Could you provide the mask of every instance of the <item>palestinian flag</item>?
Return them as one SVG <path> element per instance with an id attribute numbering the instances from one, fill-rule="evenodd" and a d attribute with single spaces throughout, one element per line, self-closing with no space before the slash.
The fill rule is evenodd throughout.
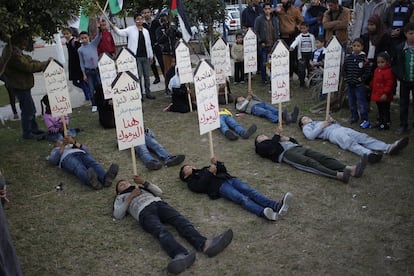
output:
<path id="1" fill-rule="evenodd" d="M 120 12 L 122 10 L 123 4 L 123 0 L 109 0 L 109 7 L 112 14 L 116 14 Z"/>
<path id="2" fill-rule="evenodd" d="M 183 38 L 184 41 L 187 42 L 191 39 L 192 35 L 191 27 L 190 25 L 188 16 L 184 6 L 182 0 L 172 0 L 171 7 L 171 12 L 173 16 L 177 16 L 179 21 L 179 25 L 180 25 Z"/>

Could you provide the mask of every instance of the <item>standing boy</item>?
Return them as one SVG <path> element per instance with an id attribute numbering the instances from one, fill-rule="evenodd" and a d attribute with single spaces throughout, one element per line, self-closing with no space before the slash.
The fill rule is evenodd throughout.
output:
<path id="1" fill-rule="evenodd" d="M 236 36 L 236 43 L 232 46 L 231 51 L 231 55 L 234 60 L 234 84 L 242 83 L 243 85 L 244 81 L 244 55 L 243 40 L 243 36 L 241 33 L 237 33 Z"/>

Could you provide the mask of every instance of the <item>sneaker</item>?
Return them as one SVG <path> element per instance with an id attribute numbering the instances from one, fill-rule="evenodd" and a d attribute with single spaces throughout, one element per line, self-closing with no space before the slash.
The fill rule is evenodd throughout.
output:
<path id="1" fill-rule="evenodd" d="M 99 182 L 98 177 L 96 173 L 91 166 L 87 171 L 88 179 L 88 183 L 93 189 L 97 190 L 102 189 L 103 185 Z"/>
<path id="2" fill-rule="evenodd" d="M 392 155 L 397 155 L 399 152 L 401 150 L 407 146 L 409 141 L 409 137 L 405 137 L 396 141 L 392 144 L 390 145 L 388 151 L 387 149 L 387 154 Z"/>
<path id="3" fill-rule="evenodd" d="M 372 152 L 368 154 L 368 162 L 372 164 L 380 162 L 382 158 L 382 154 L 377 152 Z"/>
<path id="4" fill-rule="evenodd" d="M 233 233 L 232 229 L 229 229 L 217 236 L 212 239 L 211 243 L 204 252 L 208 257 L 213 257 L 217 255 L 225 249 L 231 242 L 233 237 Z"/>
<path id="5" fill-rule="evenodd" d="M 368 155 L 366 154 L 364 154 L 361 158 L 359 162 L 357 163 L 355 167 L 355 171 L 353 176 L 357 178 L 362 176 L 368 162 Z"/>
<path id="6" fill-rule="evenodd" d="M 242 80 L 241 82 L 240 80 L 240 84 L 244 84 L 246 82 Z"/>
<path id="7" fill-rule="evenodd" d="M 290 116 L 285 108 L 282 112 L 282 121 L 283 121 L 287 124 L 285 125 L 289 125 L 290 120 Z"/>
<path id="8" fill-rule="evenodd" d="M 104 177 L 103 187 L 109 187 L 111 186 L 113 181 L 116 177 L 118 173 L 119 167 L 118 165 L 113 163 L 114 164 L 111 164 L 109 168 Z"/>
<path id="9" fill-rule="evenodd" d="M 97 106 L 92 106 L 92 110 L 90 111 L 94 112 L 92 113 L 97 112 Z"/>
<path id="10" fill-rule="evenodd" d="M 287 192 L 283 197 L 279 203 L 278 202 L 277 208 L 275 211 L 277 212 L 279 216 L 284 216 L 286 213 L 288 209 L 290 204 L 293 197 L 293 195 L 289 192 Z"/>
<path id="11" fill-rule="evenodd" d="M 400 126 L 395 132 L 396 135 L 402 135 L 406 133 L 407 131 L 407 127 Z"/>
<path id="12" fill-rule="evenodd" d="M 365 129 L 370 128 L 370 122 L 368 120 L 364 120 L 360 125 L 360 128 Z"/>
<path id="13" fill-rule="evenodd" d="M 162 168 L 162 164 L 158 161 L 154 160 L 152 160 L 148 161 L 145 165 L 145 167 L 149 170 L 158 170 Z"/>
<path id="14" fill-rule="evenodd" d="M 19 115 L 17 113 L 13 115 L 13 120 L 18 120 L 19 119 Z"/>
<path id="15" fill-rule="evenodd" d="M 235 81 L 234 84 L 234 85 L 238 85 L 240 83 Z"/>
<path id="16" fill-rule="evenodd" d="M 251 135 L 255 133 L 257 129 L 257 126 L 254 124 L 252 124 L 241 137 L 244 139 L 248 139 Z"/>
<path id="17" fill-rule="evenodd" d="M 264 217 L 269 220 L 274 221 L 276 221 L 278 217 L 278 213 L 272 210 L 274 209 L 267 207 L 265 209 L 264 207 L 263 213 Z"/>
<path id="18" fill-rule="evenodd" d="M 159 77 L 158 79 L 157 77 L 153 82 L 153 84 L 158 84 L 160 81 Z"/>
<path id="19" fill-rule="evenodd" d="M 298 118 L 299 112 L 299 108 L 296 106 L 295 106 L 293 111 L 290 115 L 290 123 L 296 123 Z"/>
<path id="20" fill-rule="evenodd" d="M 154 100 L 156 99 L 156 97 L 150 94 L 147 94 L 146 97 L 147 99 Z"/>
<path id="21" fill-rule="evenodd" d="M 348 183 L 351 175 L 351 171 L 349 169 L 345 169 L 342 173 L 342 177 L 340 179 L 342 182 L 347 183 Z"/>
<path id="22" fill-rule="evenodd" d="M 165 166 L 169 167 L 177 165 L 181 163 L 185 160 L 185 155 L 177 155 L 175 156 L 171 156 L 165 160 Z"/>
<path id="23" fill-rule="evenodd" d="M 182 253 L 175 256 L 168 264 L 167 268 L 168 272 L 174 274 L 178 274 L 180 273 L 191 266 L 194 262 L 196 258 L 196 256 L 194 252 L 191 252 L 187 253 Z"/>
<path id="24" fill-rule="evenodd" d="M 238 136 L 231 130 L 227 130 L 224 135 L 225 135 L 226 138 L 232 141 L 237 140 L 238 138 Z"/>
<path id="25" fill-rule="evenodd" d="M 168 106 L 163 109 L 163 112 L 170 112 L 171 110 L 171 108 L 173 104 L 171 102 Z"/>

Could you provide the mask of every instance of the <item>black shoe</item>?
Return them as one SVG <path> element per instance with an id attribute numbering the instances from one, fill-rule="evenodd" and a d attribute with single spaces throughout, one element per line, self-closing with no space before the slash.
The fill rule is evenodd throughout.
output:
<path id="1" fill-rule="evenodd" d="M 285 215 L 288 209 L 292 199 L 293 195 L 289 192 L 287 192 L 279 202 L 275 211 L 276 212 L 277 212 L 279 216 L 281 216 Z"/>
<path id="2" fill-rule="evenodd" d="M 296 123 L 298 118 L 299 112 L 299 108 L 296 106 L 295 106 L 293 111 L 290 115 L 290 123 Z"/>
<path id="3" fill-rule="evenodd" d="M 401 135 L 405 134 L 408 130 L 407 127 L 400 126 L 395 132 L 396 135 Z"/>
<path id="4" fill-rule="evenodd" d="M 177 165 L 181 163 L 185 160 L 185 155 L 178 155 L 174 156 L 171 156 L 168 158 L 166 160 L 164 164 L 165 164 L 165 166 L 169 167 Z"/>
<path id="5" fill-rule="evenodd" d="M 174 274 L 178 274 L 180 273 L 189 267 L 194 263 L 196 256 L 194 252 L 190 252 L 188 253 L 182 253 L 175 256 L 169 263 L 167 268 L 168 272 Z"/>
<path id="6" fill-rule="evenodd" d="M 368 162 L 368 155 L 366 154 L 364 154 L 361 158 L 360 160 L 356 165 L 354 176 L 355 177 L 357 178 L 362 176 Z"/>
<path id="7" fill-rule="evenodd" d="M 159 162 L 155 160 L 150 160 L 152 161 L 148 161 L 145 165 L 147 169 L 152 170 L 158 170 L 162 168 L 162 164 Z"/>
<path id="8" fill-rule="evenodd" d="M 397 155 L 401 150 L 407 146 L 409 141 L 409 137 L 405 137 L 396 141 L 392 144 L 390 146 L 387 152 L 387 154 L 392 155 Z"/>
<path id="9" fill-rule="evenodd" d="M 46 132 L 41 130 L 35 130 L 37 131 L 32 131 L 32 134 L 37 135 L 41 135 L 46 134 Z"/>
<path id="10" fill-rule="evenodd" d="M 160 79 L 158 78 L 154 80 L 153 83 L 154 84 L 158 84 L 160 81 Z"/>
<path id="11" fill-rule="evenodd" d="M 88 179 L 88 183 L 93 189 L 97 190 L 102 189 L 103 185 L 99 182 L 98 177 L 96 173 L 91 166 L 87 171 Z"/>
<path id="12" fill-rule="evenodd" d="M 290 113 L 289 115 L 287 111 L 285 108 L 282 112 L 282 121 L 283 121 L 287 124 L 285 125 L 289 125 L 290 119 L 291 121 L 290 115 Z"/>
<path id="13" fill-rule="evenodd" d="M 118 173 L 119 167 L 118 165 L 113 163 L 114 164 L 111 164 L 109 168 L 104 177 L 104 181 L 103 186 L 105 187 L 109 187 L 111 186 L 113 181 L 116 177 Z"/>
<path id="14" fill-rule="evenodd" d="M 208 257 L 213 257 L 217 255 L 225 249 L 231 242 L 233 237 L 233 233 L 231 229 L 228 229 L 223 233 L 218 236 L 214 237 L 210 245 L 204 252 Z"/>
<path id="15" fill-rule="evenodd" d="M 231 130 L 227 130 L 224 135 L 225 135 L 226 138 L 232 141 L 237 140 L 238 138 L 238 136 Z"/>
<path id="16" fill-rule="evenodd" d="M 148 94 L 150 95 L 146 95 L 146 98 L 149 99 L 153 100 L 157 98 L 156 97 L 152 95 Z"/>
<path id="17" fill-rule="evenodd" d="M 252 124 L 241 137 L 244 139 L 248 139 L 251 135 L 255 133 L 257 129 L 257 126 L 254 124 Z"/>
<path id="18" fill-rule="evenodd" d="M 349 169 L 345 169 L 342 173 L 342 178 L 340 180 L 345 183 L 348 183 L 351 175 L 351 171 Z"/>
<path id="19" fill-rule="evenodd" d="M 359 118 L 353 118 L 351 117 L 348 121 L 348 123 L 353 124 L 358 122 L 359 120 Z"/>
<path id="20" fill-rule="evenodd" d="M 380 162 L 382 158 L 382 154 L 377 152 L 372 152 L 368 154 L 368 162 L 372 164 Z"/>

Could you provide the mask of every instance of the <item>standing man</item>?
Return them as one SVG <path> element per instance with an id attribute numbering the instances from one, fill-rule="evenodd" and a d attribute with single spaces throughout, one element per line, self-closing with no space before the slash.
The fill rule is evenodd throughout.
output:
<path id="1" fill-rule="evenodd" d="M 280 37 L 287 45 L 291 45 L 294 40 L 299 32 L 299 26 L 304 20 L 300 9 L 292 5 L 291 0 L 281 0 L 282 5 L 277 7 L 275 11 L 279 17 L 280 27 Z M 297 57 L 297 51 L 290 51 L 289 60 L 289 74 L 292 78 L 294 70 Z"/>
<path id="2" fill-rule="evenodd" d="M 101 32 L 101 37 L 102 35 L 100 42 L 98 46 L 98 56 L 99 56 L 104 53 L 110 54 L 109 55 L 113 58 L 117 57 L 116 56 L 116 46 L 113 37 L 111 33 L 107 28 L 107 26 L 106 21 L 102 19 L 99 23 Z"/>
<path id="3" fill-rule="evenodd" d="M 146 98 L 152 100 L 156 98 L 155 96 L 151 95 L 150 86 L 149 72 L 150 66 L 153 62 L 153 53 L 151 43 L 150 35 L 147 29 L 143 27 L 144 20 L 142 14 L 138 13 L 134 15 L 135 26 L 130 26 L 124 29 L 120 29 L 110 22 L 111 26 L 117 34 L 121 36 L 128 37 L 128 43 L 127 47 L 136 57 L 137 65 L 141 88 L 142 88 L 142 76 L 144 76 L 144 81 Z"/>
<path id="4" fill-rule="evenodd" d="M 260 3 L 260 0 L 250 0 L 250 1 L 247 7 L 242 11 L 241 16 L 241 26 L 246 29 L 246 31 L 250 28 L 254 28 L 255 21 L 257 17 L 263 14 L 263 10 L 259 3 Z M 261 57 L 260 53 L 261 52 L 257 51 L 257 67 L 258 65 L 257 72 L 260 72 Z"/>
<path id="5" fill-rule="evenodd" d="M 254 31 L 256 34 L 258 42 L 258 52 L 260 52 L 260 67 L 262 82 L 262 84 L 267 84 L 266 65 L 267 60 L 270 53 L 274 44 L 279 38 L 279 21 L 277 17 L 272 15 L 272 6 L 270 2 L 266 2 L 263 7 L 264 14 L 256 18 L 254 26 Z"/>
<path id="6" fill-rule="evenodd" d="M 348 27 L 351 19 L 350 10 L 346 8 L 339 5 L 338 0 L 327 0 L 327 4 L 329 8 L 324 14 L 322 22 L 326 32 L 325 38 L 327 42 L 331 39 L 333 35 L 335 35 L 345 51 L 348 40 Z"/>
<path id="7" fill-rule="evenodd" d="M 23 51 L 29 51 L 33 50 L 33 43 L 32 38 L 28 31 L 24 31 L 11 38 L 11 45 L 12 43 L 11 53 L 5 53 L 11 55 L 9 60 L 5 68 L 4 76 L 6 80 L 7 86 L 15 95 L 18 99 L 21 111 L 21 115 L 22 135 L 23 139 L 31 139 L 36 138 L 36 135 L 41 135 L 45 133 L 39 129 L 36 120 L 36 110 L 31 93 L 31 89 L 34 85 L 34 77 L 33 73 L 42 71 L 47 66 L 48 61 L 40 62 L 42 61 L 33 60 L 31 56 L 24 54 Z M 11 47 L 5 47 L 9 49 Z"/>
<path id="8" fill-rule="evenodd" d="M 158 71 L 156 64 L 156 60 L 157 60 L 160 66 L 163 75 L 165 76 L 164 66 L 163 64 L 162 57 L 162 53 L 160 47 L 156 41 L 156 31 L 157 29 L 160 25 L 159 20 L 157 19 L 152 20 L 152 12 L 150 8 L 145 8 L 142 10 L 142 14 L 144 18 L 144 21 L 143 26 L 149 31 L 151 40 L 152 48 L 153 52 L 156 57 L 151 65 L 151 67 L 153 74 L 155 78 L 153 84 L 156 84 L 160 82 L 160 79 Z"/>

